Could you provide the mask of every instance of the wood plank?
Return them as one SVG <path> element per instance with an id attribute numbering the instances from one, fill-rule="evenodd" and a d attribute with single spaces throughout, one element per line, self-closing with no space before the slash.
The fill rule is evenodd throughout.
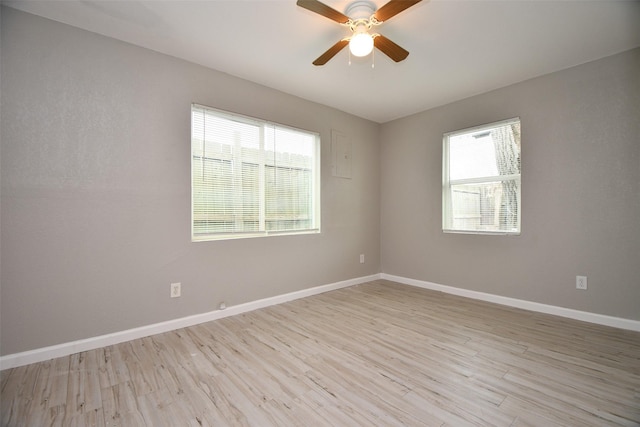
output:
<path id="1" fill-rule="evenodd" d="M 33 364 L 16 368 L 10 373 L 5 386 L 5 391 L 0 397 L 0 408 L 1 416 L 0 421 L 3 425 L 19 425 L 23 420 L 27 419 L 28 415 L 33 407 L 40 407 L 39 402 L 35 402 L 38 391 L 35 388 L 38 381 L 38 376 L 44 364 Z"/>

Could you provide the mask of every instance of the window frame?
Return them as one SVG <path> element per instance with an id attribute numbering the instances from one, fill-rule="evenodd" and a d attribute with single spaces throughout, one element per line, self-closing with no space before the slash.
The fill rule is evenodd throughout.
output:
<path id="1" fill-rule="evenodd" d="M 442 233 L 463 234 L 517 236 L 521 234 L 522 230 L 522 205 L 521 201 L 522 197 L 522 167 L 520 161 L 520 174 L 513 174 L 483 176 L 453 180 L 449 179 L 450 173 L 450 139 L 455 136 L 474 133 L 490 132 L 493 129 L 517 123 L 521 126 L 520 116 L 512 118 L 490 123 L 445 133 L 443 137 L 442 190 Z M 507 181 L 514 181 L 518 183 L 517 200 L 517 230 L 486 230 L 454 228 L 453 224 L 452 199 L 451 189 L 453 185 L 476 184 L 487 184 Z M 520 136 L 520 160 L 522 150 L 521 139 Z"/>
<path id="2" fill-rule="evenodd" d="M 191 204 L 190 226 L 191 230 L 191 242 L 199 242 L 290 235 L 311 234 L 317 234 L 321 232 L 320 226 L 321 202 L 321 139 L 319 133 L 277 123 L 199 104 L 192 102 L 190 110 L 190 170 Z M 266 226 L 267 222 L 265 211 L 268 202 L 265 189 L 265 175 L 260 178 L 260 188 L 257 195 L 260 210 L 258 231 L 230 231 L 207 233 L 196 233 L 196 202 L 194 180 L 194 164 L 197 156 L 194 149 L 194 113 L 195 109 L 204 109 L 206 114 L 212 114 L 219 118 L 260 127 L 260 158 L 262 163 L 257 168 L 263 171 L 269 167 L 274 168 L 275 166 L 268 165 L 266 161 L 265 135 L 267 130 L 275 129 L 286 130 L 305 134 L 313 138 L 314 142 L 311 176 L 311 227 L 302 229 L 276 230 L 268 230 Z M 233 161 L 243 161 L 237 159 Z"/>

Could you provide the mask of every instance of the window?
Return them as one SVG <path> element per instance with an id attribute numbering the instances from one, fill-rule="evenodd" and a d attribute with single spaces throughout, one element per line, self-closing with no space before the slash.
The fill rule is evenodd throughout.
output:
<path id="1" fill-rule="evenodd" d="M 443 140 L 443 231 L 448 232 L 502 234 L 519 234 L 521 218 L 521 157 L 520 120 L 518 118 L 445 134 Z"/>
<path id="2" fill-rule="evenodd" d="M 319 135 L 193 104 L 192 109 L 192 158 L 191 162 L 192 180 L 192 241 L 263 236 L 277 234 L 319 232 L 320 214 L 320 178 L 319 158 L 320 144 Z"/>

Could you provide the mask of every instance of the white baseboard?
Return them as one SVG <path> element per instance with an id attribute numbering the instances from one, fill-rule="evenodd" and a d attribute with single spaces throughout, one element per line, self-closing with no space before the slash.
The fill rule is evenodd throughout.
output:
<path id="1" fill-rule="evenodd" d="M 95 349 L 128 341 L 199 324 L 211 321 L 302 298 L 379 279 L 381 275 L 375 274 L 302 290 L 228 307 L 223 310 L 217 310 L 122 331 L 104 335 L 8 355 L 0 357 L 0 370 L 13 368 Z"/>
<path id="2" fill-rule="evenodd" d="M 302 290 L 228 307 L 223 310 L 218 310 L 127 330 L 90 338 L 4 356 L 0 356 L 0 370 L 13 368 L 103 347 L 199 324 L 322 293 L 381 279 L 460 296 L 543 313 L 629 330 L 640 332 L 640 321 L 620 318 L 517 299 L 433 283 L 384 273 L 380 273 Z"/>
<path id="3" fill-rule="evenodd" d="M 573 319 L 613 327 L 640 332 L 640 321 L 615 317 L 544 304 L 475 291 L 438 284 L 430 282 L 413 279 L 381 273 L 380 278 L 386 280 L 460 296 L 528 310 L 543 313 L 550 314 Z"/>

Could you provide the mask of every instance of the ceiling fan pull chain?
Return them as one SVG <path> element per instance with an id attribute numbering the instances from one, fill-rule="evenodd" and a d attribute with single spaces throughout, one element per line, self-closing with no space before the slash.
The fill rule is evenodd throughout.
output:
<path id="1" fill-rule="evenodd" d="M 372 54 L 372 63 L 371 68 L 374 69 L 375 67 L 375 49 L 373 49 Z"/>

